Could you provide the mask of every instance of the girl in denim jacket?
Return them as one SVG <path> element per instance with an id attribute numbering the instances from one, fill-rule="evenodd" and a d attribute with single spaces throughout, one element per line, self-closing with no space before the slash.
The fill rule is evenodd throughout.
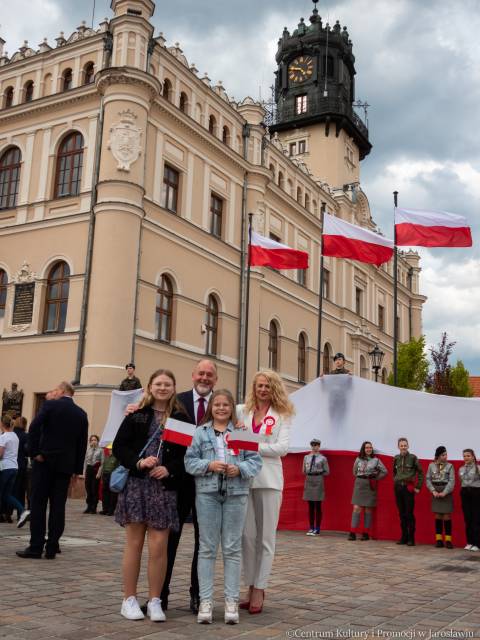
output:
<path id="1" fill-rule="evenodd" d="M 234 431 L 237 420 L 234 400 L 229 390 L 218 390 L 213 393 L 208 405 L 203 424 L 197 428 L 191 445 L 185 454 L 185 469 L 196 478 L 196 507 L 200 533 L 200 546 L 198 564 L 198 571 L 200 590 L 200 604 L 197 622 L 207 624 L 212 622 L 214 573 L 218 546 L 221 540 L 224 565 L 225 619 L 226 624 L 235 624 L 239 622 L 238 605 L 240 584 L 242 536 L 250 484 L 250 479 L 258 474 L 262 465 L 261 456 L 256 452 L 228 449 L 228 436 Z"/>

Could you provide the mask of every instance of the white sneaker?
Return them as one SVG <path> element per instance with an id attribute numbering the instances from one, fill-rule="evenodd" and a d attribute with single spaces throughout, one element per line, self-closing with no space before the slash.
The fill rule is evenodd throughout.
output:
<path id="1" fill-rule="evenodd" d="M 201 600 L 197 617 L 197 623 L 202 624 L 212 624 L 212 618 L 213 606 L 212 601 L 208 600 Z"/>
<path id="2" fill-rule="evenodd" d="M 238 624 L 239 622 L 238 602 L 231 598 L 225 598 L 225 612 L 224 616 L 225 624 Z"/>
<path id="3" fill-rule="evenodd" d="M 132 620 L 139 620 L 144 619 L 144 615 L 141 610 L 136 597 L 135 596 L 131 596 L 123 600 L 121 610 L 121 615 L 127 619 Z"/>
<path id="4" fill-rule="evenodd" d="M 152 598 L 147 605 L 147 614 L 152 622 L 162 622 L 166 621 L 166 616 L 162 609 L 161 602 L 160 598 Z"/>
<path id="5" fill-rule="evenodd" d="M 468 544 L 464 547 L 464 550 L 470 551 L 472 550 L 472 546 L 474 545 Z"/>
<path id="6" fill-rule="evenodd" d="M 313 536 L 315 535 L 315 531 L 314 529 L 310 529 L 306 534 L 308 536 Z"/>
<path id="7" fill-rule="evenodd" d="M 479 547 L 475 546 L 477 545 L 472 545 L 470 549 L 470 551 L 477 552 L 475 551 L 479 551 Z"/>
<path id="8" fill-rule="evenodd" d="M 30 510 L 25 509 L 22 513 L 17 522 L 17 528 L 22 528 L 26 523 L 26 522 L 30 520 Z"/>

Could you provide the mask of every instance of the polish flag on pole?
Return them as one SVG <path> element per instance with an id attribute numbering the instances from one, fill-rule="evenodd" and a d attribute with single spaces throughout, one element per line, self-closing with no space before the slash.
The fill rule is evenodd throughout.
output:
<path id="1" fill-rule="evenodd" d="M 308 253 L 303 251 L 293 249 L 269 238 L 264 237 L 252 231 L 251 236 L 250 252 L 249 253 L 251 266 L 268 266 L 277 269 L 304 269 L 308 268 Z"/>
<path id="2" fill-rule="evenodd" d="M 257 434 L 244 430 L 240 429 L 236 429 L 232 434 L 227 437 L 228 447 L 231 449 L 239 449 L 253 451 L 257 452 L 261 441 L 261 437 Z"/>
<path id="3" fill-rule="evenodd" d="M 374 264 L 378 266 L 390 260 L 393 254 L 394 242 L 378 234 L 340 219 L 329 214 L 325 213 L 323 231 L 323 255 L 333 257 L 348 258 L 362 262 Z"/>
<path id="4" fill-rule="evenodd" d="M 194 425 L 177 420 L 168 418 L 166 422 L 163 434 L 163 440 L 187 447 L 191 445 L 196 426 Z"/>
<path id="5" fill-rule="evenodd" d="M 395 216 L 396 245 L 403 246 L 446 247 L 472 247 L 472 238 L 470 228 L 465 217 L 442 211 L 436 211 L 405 209 L 396 208 Z"/>

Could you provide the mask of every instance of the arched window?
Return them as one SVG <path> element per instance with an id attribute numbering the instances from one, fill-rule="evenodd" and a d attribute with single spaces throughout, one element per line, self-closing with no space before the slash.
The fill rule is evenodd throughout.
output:
<path id="1" fill-rule="evenodd" d="M 70 68 L 66 68 L 62 75 L 62 91 L 67 91 L 71 89 L 73 85 L 73 76 L 72 69 Z"/>
<path id="2" fill-rule="evenodd" d="M 323 374 L 327 374 L 330 373 L 331 367 L 331 358 L 332 350 L 331 346 L 327 343 L 324 345 L 323 354 Z"/>
<path id="3" fill-rule="evenodd" d="M 297 187 L 297 196 L 296 198 L 298 203 L 301 203 L 302 201 L 302 191 L 301 187 Z"/>
<path id="4" fill-rule="evenodd" d="M 188 105 L 188 98 L 186 93 L 181 91 L 179 105 L 180 110 L 184 113 L 187 113 Z"/>
<path id="5" fill-rule="evenodd" d="M 84 143 L 83 136 L 78 132 L 74 132 L 69 134 L 65 137 L 60 145 L 57 156 L 57 164 L 55 186 L 55 197 L 61 197 L 78 195 L 80 191 L 83 162 L 83 151 Z"/>
<path id="6" fill-rule="evenodd" d="M 0 209 L 6 209 L 15 207 L 16 205 L 20 179 L 21 153 L 18 147 L 12 147 L 4 152 L 0 159 Z"/>
<path id="7" fill-rule="evenodd" d="M 173 299 L 173 287 L 170 279 L 167 275 L 162 275 L 160 285 L 157 291 L 156 308 L 156 339 L 162 342 L 168 343 L 171 341 L 172 323 Z"/>
<path id="8" fill-rule="evenodd" d="M 230 141 L 230 132 L 228 127 L 226 126 L 223 127 L 222 136 L 222 142 L 227 145 L 229 145 Z"/>
<path id="9" fill-rule="evenodd" d="M 13 104 L 14 92 L 14 88 L 11 86 L 5 90 L 4 107 L 7 108 L 11 107 Z"/>
<path id="10" fill-rule="evenodd" d="M 166 100 L 171 101 L 172 91 L 172 85 L 171 81 L 167 78 L 164 79 L 162 95 Z"/>
<path id="11" fill-rule="evenodd" d="M 32 101 L 33 99 L 34 85 L 33 81 L 29 81 L 25 84 L 24 89 L 24 102 L 27 103 Z"/>
<path id="12" fill-rule="evenodd" d="M 69 291 L 69 283 L 70 271 L 66 262 L 58 262 L 52 266 L 49 272 L 47 283 L 45 310 L 44 333 L 57 333 L 65 330 Z"/>
<path id="13" fill-rule="evenodd" d="M 318 214 L 318 205 L 316 200 L 313 200 L 312 203 L 312 211 L 315 216 L 319 215 Z"/>
<path id="14" fill-rule="evenodd" d="M 210 115 L 208 129 L 211 134 L 214 135 L 216 134 L 216 119 L 214 115 Z"/>
<path id="15" fill-rule="evenodd" d="M 283 172 L 279 171 L 278 176 L 278 186 L 282 189 L 284 189 L 284 184 L 285 184 Z"/>
<path id="16" fill-rule="evenodd" d="M 310 210 L 310 198 L 308 194 L 306 192 L 305 197 L 305 210 L 306 208 L 309 212 Z"/>
<path id="17" fill-rule="evenodd" d="M 381 375 L 381 380 L 382 384 L 387 384 L 388 376 L 387 369 L 383 367 Z"/>
<path id="18" fill-rule="evenodd" d="M 206 354 L 208 355 L 217 356 L 218 327 L 218 304 L 214 295 L 209 295 L 206 310 L 206 321 L 205 325 L 206 333 Z"/>
<path id="19" fill-rule="evenodd" d="M 7 290 L 8 279 L 7 274 L 4 269 L 0 269 L 0 319 L 4 317 L 5 313 Z"/>
<path id="20" fill-rule="evenodd" d="M 272 164 L 269 165 L 269 169 L 272 173 L 273 175 L 273 179 L 275 182 L 275 166 Z"/>
<path id="21" fill-rule="evenodd" d="M 268 346 L 269 364 L 269 368 L 276 371 L 278 367 L 278 331 L 277 324 L 271 320 L 269 328 L 269 342 Z"/>
<path id="22" fill-rule="evenodd" d="M 306 383 L 307 371 L 306 373 L 307 363 L 307 342 L 305 333 L 301 332 L 299 336 L 298 347 L 298 382 L 302 383 Z"/>
<path id="23" fill-rule="evenodd" d="M 90 61 L 85 65 L 84 70 L 84 84 L 87 85 L 91 84 L 94 82 L 95 70 L 94 63 Z"/>
<path id="24" fill-rule="evenodd" d="M 334 76 L 334 60 L 332 56 L 329 55 L 325 57 L 322 57 L 322 66 L 323 76 L 327 75 L 327 77 L 331 77 L 330 78 Z"/>

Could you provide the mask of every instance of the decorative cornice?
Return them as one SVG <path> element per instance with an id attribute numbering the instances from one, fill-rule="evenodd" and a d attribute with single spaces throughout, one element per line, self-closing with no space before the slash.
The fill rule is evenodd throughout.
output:
<path id="1" fill-rule="evenodd" d="M 162 87 L 160 81 L 151 75 L 141 71 L 132 67 L 110 67 L 99 72 L 96 76 L 96 86 L 99 93 L 104 95 L 107 87 L 120 84 L 126 84 L 135 85 L 147 90 L 149 94 L 149 100 L 151 104 L 159 94 L 160 95 Z"/>

